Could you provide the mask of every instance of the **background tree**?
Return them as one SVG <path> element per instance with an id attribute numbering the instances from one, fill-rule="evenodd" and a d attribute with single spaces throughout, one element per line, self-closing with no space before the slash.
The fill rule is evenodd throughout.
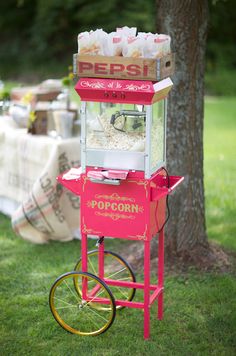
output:
<path id="1" fill-rule="evenodd" d="M 4 79 L 23 80 L 29 82 L 42 80 L 48 77 L 62 77 L 65 73 L 65 69 L 71 64 L 72 58 L 71 54 L 77 51 L 77 34 L 82 31 L 99 28 L 112 32 L 116 28 L 124 25 L 137 27 L 139 31 L 156 32 L 155 21 L 156 14 L 155 7 L 156 0 L 137 0 L 128 2 L 124 0 L 46 0 L 9 0 L 0 2 L 0 77 Z M 219 95 L 236 95 L 236 49 L 235 45 L 236 39 L 236 0 L 208 0 L 210 12 L 208 31 L 207 56 L 207 70 L 206 81 L 208 93 Z"/>
<path id="2" fill-rule="evenodd" d="M 172 49 L 176 54 L 176 72 L 173 78 L 174 86 L 171 93 L 168 106 L 167 155 L 168 169 L 171 174 L 183 175 L 185 180 L 172 199 L 170 199 L 171 218 L 168 223 L 166 231 L 168 252 L 174 253 L 191 259 L 208 254 L 208 245 L 206 232 L 204 198 L 203 169 L 203 123 L 204 79 L 206 40 L 208 17 L 208 0 L 177 0 L 157 0 L 157 32 L 166 33 L 172 37 Z"/>

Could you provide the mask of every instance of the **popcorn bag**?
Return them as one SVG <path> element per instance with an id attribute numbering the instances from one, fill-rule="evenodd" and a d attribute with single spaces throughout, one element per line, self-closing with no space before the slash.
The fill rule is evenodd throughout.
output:
<path id="1" fill-rule="evenodd" d="M 136 36 L 137 30 L 135 27 L 130 28 L 126 26 L 116 29 L 116 32 L 107 33 L 101 29 L 98 29 L 94 31 L 87 32 L 83 32 L 78 35 L 78 53 L 81 55 L 89 55 L 114 56 L 119 56 L 135 58 L 157 58 L 169 54 L 171 51 L 170 46 L 171 40 L 170 36 L 163 34 L 156 34 L 140 32 Z"/>
<path id="2" fill-rule="evenodd" d="M 137 30 L 138 29 L 134 27 L 130 28 L 126 26 L 125 26 L 121 28 L 117 28 L 116 31 L 116 32 L 124 37 L 127 37 L 131 36 L 132 37 L 136 36 Z"/>
<path id="3" fill-rule="evenodd" d="M 130 36 L 125 39 L 123 50 L 122 53 L 124 57 L 129 57 L 140 58 L 144 57 L 144 40 L 140 37 L 139 37 Z"/>
<path id="4" fill-rule="evenodd" d="M 124 39 L 122 35 L 115 32 L 111 32 L 113 33 L 108 34 L 107 39 L 107 45 L 105 49 L 104 50 L 105 55 L 110 56 L 122 56 L 122 52 Z"/>
<path id="5" fill-rule="evenodd" d="M 101 29 L 97 29 L 99 30 L 93 31 L 80 33 L 78 36 L 78 52 L 79 54 L 96 55 L 104 55 L 105 41 L 106 43 L 107 33 Z"/>
<path id="6" fill-rule="evenodd" d="M 149 58 L 157 58 L 168 54 L 169 52 L 170 54 L 170 40 L 171 42 L 170 36 L 161 34 L 159 35 L 155 35 L 148 37 L 147 41 L 148 45 L 148 50 Z"/>

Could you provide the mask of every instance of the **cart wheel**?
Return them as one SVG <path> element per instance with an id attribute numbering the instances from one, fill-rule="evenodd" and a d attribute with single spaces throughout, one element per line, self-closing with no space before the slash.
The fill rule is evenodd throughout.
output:
<path id="1" fill-rule="evenodd" d="M 114 320 L 116 312 L 115 301 L 111 292 L 104 282 L 97 277 L 89 273 L 73 271 L 61 275 L 54 283 L 51 288 L 49 296 L 49 302 L 51 311 L 55 319 L 60 325 L 63 328 L 69 332 L 80 335 L 98 335 L 106 331 L 112 324 Z M 78 287 L 81 292 L 83 289 L 83 298 L 81 293 L 77 293 Z M 102 308 L 103 303 L 108 308 Z M 75 290 L 75 284 L 77 287 Z"/>
<path id="2" fill-rule="evenodd" d="M 104 250 L 104 278 L 123 281 L 132 282 L 137 282 L 133 271 L 130 265 L 119 255 L 113 252 Z M 109 286 L 110 289 L 116 301 L 120 299 L 127 301 L 132 301 L 134 297 L 136 289 L 134 288 L 130 288 L 115 286 Z M 98 250 L 94 250 L 89 252 L 88 253 L 88 272 L 92 273 L 99 276 L 98 269 Z M 74 269 L 77 271 L 82 270 L 82 258 L 77 263 Z M 116 310 L 124 308 L 123 306 L 116 306 Z M 80 290 L 77 292 L 81 294 Z"/>

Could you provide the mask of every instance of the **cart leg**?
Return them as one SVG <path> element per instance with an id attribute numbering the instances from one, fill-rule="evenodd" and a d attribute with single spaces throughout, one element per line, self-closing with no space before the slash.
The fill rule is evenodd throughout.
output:
<path id="1" fill-rule="evenodd" d="M 83 272 L 87 272 L 87 235 L 83 233 L 82 232 L 81 240 L 81 244 L 82 260 L 82 270 Z"/>
<path id="2" fill-rule="evenodd" d="M 99 255 L 98 260 L 98 268 L 99 278 L 103 279 L 104 277 L 104 237 L 100 237 L 99 241 L 102 241 L 98 243 L 98 252 L 99 250 L 98 257 Z"/>
<path id="3" fill-rule="evenodd" d="M 163 288 L 164 278 L 164 230 L 163 228 L 159 234 L 158 249 L 158 283 L 159 287 Z M 157 315 L 159 320 L 162 320 L 163 316 L 163 291 L 162 291 L 159 296 L 158 299 L 158 315 Z"/>
<path id="4" fill-rule="evenodd" d="M 150 296 L 150 241 L 145 241 L 144 244 L 144 339 L 149 339 L 150 335 L 150 308 L 149 304 Z"/>
<path id="5" fill-rule="evenodd" d="M 83 233 L 82 232 L 81 241 L 82 261 L 82 270 L 83 272 L 87 272 L 87 235 Z M 87 291 L 87 278 L 83 280 L 82 281 L 82 295 L 83 299 L 86 299 Z"/>

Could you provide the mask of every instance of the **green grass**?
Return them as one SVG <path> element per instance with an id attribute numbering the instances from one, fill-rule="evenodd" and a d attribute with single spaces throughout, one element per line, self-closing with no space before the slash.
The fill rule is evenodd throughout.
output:
<path id="1" fill-rule="evenodd" d="M 48 296 L 50 288 L 56 277 L 65 272 L 73 269 L 75 263 L 80 256 L 80 242 L 76 240 L 67 243 L 53 242 L 46 245 L 33 245 L 16 236 L 13 232 L 8 218 L 0 214 L 0 356 L 17 355 L 139 355 L 235 355 L 236 345 L 236 283 L 234 274 L 199 273 L 193 270 L 183 276 L 166 275 L 165 290 L 165 309 L 164 320 L 160 322 L 156 318 L 156 303 L 151 310 L 151 340 L 143 342 L 143 311 L 134 309 L 126 309 L 119 311 L 112 327 L 105 333 L 97 337 L 81 337 L 69 334 L 59 327 L 51 315 L 48 304 Z M 223 98 L 219 99 L 207 98 L 206 103 L 205 138 L 205 177 L 207 226 L 209 238 L 232 250 L 236 250 L 235 197 L 234 184 L 236 176 L 235 162 L 236 164 L 236 118 L 235 113 L 236 105 L 233 99 Z M 121 244 L 119 240 L 107 240 L 106 247 L 118 252 Z M 94 248 L 95 240 L 89 241 L 90 249 Z M 141 296 L 139 291 L 136 300 Z M 122 245 L 128 242 L 122 241 Z"/>
<path id="2" fill-rule="evenodd" d="M 206 120 L 205 118 L 204 151 L 205 190 L 206 198 L 206 210 L 208 234 L 209 238 L 217 241 L 227 247 L 236 250 L 236 191 L 235 187 L 236 177 L 236 98 L 207 98 L 205 108 Z"/>
<path id="3" fill-rule="evenodd" d="M 1 215 L 1 265 L 0 298 L 1 311 L 0 318 L 0 355 L 124 355 L 149 355 L 153 354 L 164 355 L 233 355 L 236 337 L 235 328 L 236 323 L 235 304 L 236 284 L 233 276 L 210 274 L 201 275 L 193 272 L 184 277 L 176 277 L 170 276 L 166 277 L 165 306 L 165 316 L 162 322 L 156 320 L 156 305 L 151 308 L 151 338 L 150 342 L 144 342 L 142 331 L 143 315 L 142 311 L 133 309 L 125 309 L 117 313 L 116 319 L 110 330 L 98 337 L 80 337 L 69 334 L 59 327 L 51 315 L 48 304 L 48 295 L 50 287 L 57 276 L 72 269 L 80 253 L 80 244 L 78 240 L 66 243 L 53 242 L 47 245 L 33 245 L 16 237 L 9 227 L 9 220 Z M 108 248 L 113 246 L 115 250 L 117 244 L 112 241 L 107 241 Z M 95 241 L 90 241 L 91 248 Z"/>

